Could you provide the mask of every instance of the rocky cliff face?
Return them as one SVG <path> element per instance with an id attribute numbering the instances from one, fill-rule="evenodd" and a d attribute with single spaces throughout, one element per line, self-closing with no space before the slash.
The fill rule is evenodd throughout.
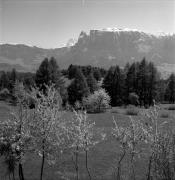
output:
<path id="1" fill-rule="evenodd" d="M 58 60 L 58 64 L 63 68 L 67 67 L 71 64 L 88 65 L 99 66 L 107 68 L 112 65 L 117 65 L 124 66 L 126 62 L 130 62 L 139 61 L 145 56 L 147 60 L 152 61 L 158 66 L 164 63 L 171 64 L 175 64 L 175 35 L 162 34 L 156 35 L 150 34 L 136 30 L 122 29 L 105 29 L 101 30 L 91 30 L 88 34 L 82 31 L 79 36 L 77 42 L 71 41 L 68 46 L 62 48 L 52 49 L 44 49 L 35 47 L 31 47 L 23 45 L 0 45 L 0 63 L 22 66 L 20 68 L 24 67 L 25 72 L 27 68 L 30 71 L 35 70 L 39 63 L 46 57 L 54 56 Z"/>
<path id="2" fill-rule="evenodd" d="M 74 60 L 81 63 L 89 63 L 94 65 L 107 67 L 116 63 L 122 66 L 127 62 L 139 61 L 144 57 L 151 61 L 155 62 L 155 64 L 159 65 L 166 62 L 172 64 L 170 63 L 175 63 L 175 35 L 160 35 L 158 36 L 138 31 L 118 30 L 108 31 L 110 30 L 91 30 L 89 34 L 81 33 L 77 43 L 76 43 L 71 52 L 74 56 Z"/>

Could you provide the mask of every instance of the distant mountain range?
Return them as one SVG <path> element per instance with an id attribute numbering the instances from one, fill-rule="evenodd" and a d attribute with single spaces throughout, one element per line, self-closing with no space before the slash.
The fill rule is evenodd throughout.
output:
<path id="1" fill-rule="evenodd" d="M 36 69 L 44 58 L 53 56 L 57 59 L 58 63 L 61 68 L 67 68 L 71 64 L 85 65 L 89 65 L 98 66 L 106 68 L 117 64 L 123 66 L 128 62 L 141 61 L 145 56 L 148 61 L 153 61 L 158 68 L 162 71 L 170 72 L 175 70 L 175 34 L 162 34 L 156 35 L 136 30 L 122 29 L 111 29 L 107 28 L 102 30 L 91 30 L 88 34 L 82 31 L 79 36 L 78 40 L 76 42 L 73 39 L 69 40 L 66 46 L 61 48 L 51 49 L 45 49 L 36 47 L 32 47 L 20 44 L 16 45 L 4 44 L 0 46 L 0 70 L 9 70 L 14 67 L 20 71 L 35 71 Z"/>

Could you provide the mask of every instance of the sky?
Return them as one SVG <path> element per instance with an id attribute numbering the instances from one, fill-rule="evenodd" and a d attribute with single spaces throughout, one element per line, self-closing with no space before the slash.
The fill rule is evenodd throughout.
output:
<path id="1" fill-rule="evenodd" d="M 24 44 L 32 46 L 36 46 L 46 48 L 57 48 L 65 45 L 70 38 L 77 39 L 82 30 L 88 33 L 92 29 L 101 29 L 109 27 L 137 29 L 143 31 L 153 33 L 160 32 L 175 33 L 175 0 L 0 0 L 0 43 L 19 44 Z"/>

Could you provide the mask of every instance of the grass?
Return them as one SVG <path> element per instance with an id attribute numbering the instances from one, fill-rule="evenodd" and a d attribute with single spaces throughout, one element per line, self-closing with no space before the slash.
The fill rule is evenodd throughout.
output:
<path id="1" fill-rule="evenodd" d="M 160 106 L 166 110 L 172 111 L 175 110 L 175 104 L 161 104 Z"/>
<path id="2" fill-rule="evenodd" d="M 160 116 L 162 118 L 168 118 L 169 117 L 169 113 L 167 112 L 162 112 Z"/>
<path id="3" fill-rule="evenodd" d="M 138 109 L 134 106 L 128 106 L 128 108 L 126 110 L 126 115 L 135 116 L 139 115 L 138 114 Z"/>
<path id="4" fill-rule="evenodd" d="M 118 145 L 114 139 L 110 135 L 113 125 L 113 117 L 117 121 L 118 125 L 127 126 L 129 122 L 129 116 L 125 113 L 129 108 L 114 107 L 110 111 L 105 113 L 91 114 L 88 115 L 89 119 L 95 122 L 95 130 L 96 132 L 100 131 L 104 131 L 104 133 L 108 134 L 108 139 L 101 142 L 89 151 L 89 165 L 91 173 L 93 180 L 114 180 L 113 172 L 114 170 L 115 164 L 118 159 L 118 155 L 120 154 L 120 150 Z M 44 169 L 44 180 L 59 180 L 59 171 L 64 172 L 65 170 L 65 174 L 71 177 L 70 179 L 73 180 L 76 178 L 73 178 L 75 174 L 74 166 L 72 162 L 71 157 L 69 153 L 64 153 L 60 158 L 57 164 L 53 167 L 50 167 L 47 163 Z M 37 156 L 29 153 L 25 159 L 24 168 L 24 173 L 27 180 L 39 180 L 39 174 L 41 159 Z M 137 177 L 135 178 L 141 180 L 146 180 L 146 172 L 145 168 L 146 168 L 147 159 L 143 160 L 144 156 L 140 159 L 137 159 L 135 164 Z M 6 104 L 0 102 L 0 121 L 6 120 L 9 116 L 9 111 L 14 108 Z M 81 172 L 80 176 L 80 180 L 88 180 L 88 176 L 85 169 L 85 162 L 84 164 L 85 157 L 82 152 L 79 159 L 79 164 Z M 0 179 L 4 180 L 5 176 L 5 168 L 1 157 L 0 170 Z M 170 123 L 167 128 L 175 126 L 175 123 L 170 116 L 165 119 Z M 160 123 L 164 121 L 164 117 L 162 117 L 162 113 L 169 113 L 168 109 L 163 109 L 160 113 Z M 126 158 L 124 165 L 123 163 L 124 169 L 123 173 L 124 175 L 128 168 L 128 161 Z M 70 118 L 72 112 L 68 112 L 64 114 L 64 118 Z M 139 111 L 141 109 L 137 109 L 137 113 L 134 118 L 140 118 Z M 171 117 L 175 115 L 175 111 L 172 111 Z"/>
<path id="5" fill-rule="evenodd" d="M 10 113 L 8 113 L 14 109 L 15 108 L 1 101 L 0 102 L 0 121 L 3 121 L 7 119 L 8 117 L 9 119 Z"/>

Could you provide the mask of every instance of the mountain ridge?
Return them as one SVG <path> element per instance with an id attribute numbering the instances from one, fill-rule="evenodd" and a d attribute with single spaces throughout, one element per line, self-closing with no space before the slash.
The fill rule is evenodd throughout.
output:
<path id="1" fill-rule="evenodd" d="M 11 45 L 13 44 L 0 44 L 0 65 L 3 63 L 10 67 L 15 66 L 19 66 L 21 71 L 24 66 L 24 71 L 35 71 L 41 62 L 45 57 L 49 57 L 53 56 L 57 59 L 58 65 L 62 68 L 67 68 L 71 64 L 86 65 L 90 65 L 108 68 L 113 65 L 119 64 L 117 65 L 124 66 L 128 62 L 140 61 L 145 57 L 149 61 L 153 61 L 155 65 L 160 67 L 163 64 L 175 64 L 175 34 L 160 34 L 155 35 L 150 33 L 146 33 L 142 31 L 126 29 L 110 28 L 99 30 L 90 30 L 88 34 L 82 30 L 80 34 L 77 41 L 70 39 L 65 47 L 48 49 L 38 47 L 34 46 L 30 46 L 23 44 Z M 2 69 L 0 66 L 0 71 Z"/>

